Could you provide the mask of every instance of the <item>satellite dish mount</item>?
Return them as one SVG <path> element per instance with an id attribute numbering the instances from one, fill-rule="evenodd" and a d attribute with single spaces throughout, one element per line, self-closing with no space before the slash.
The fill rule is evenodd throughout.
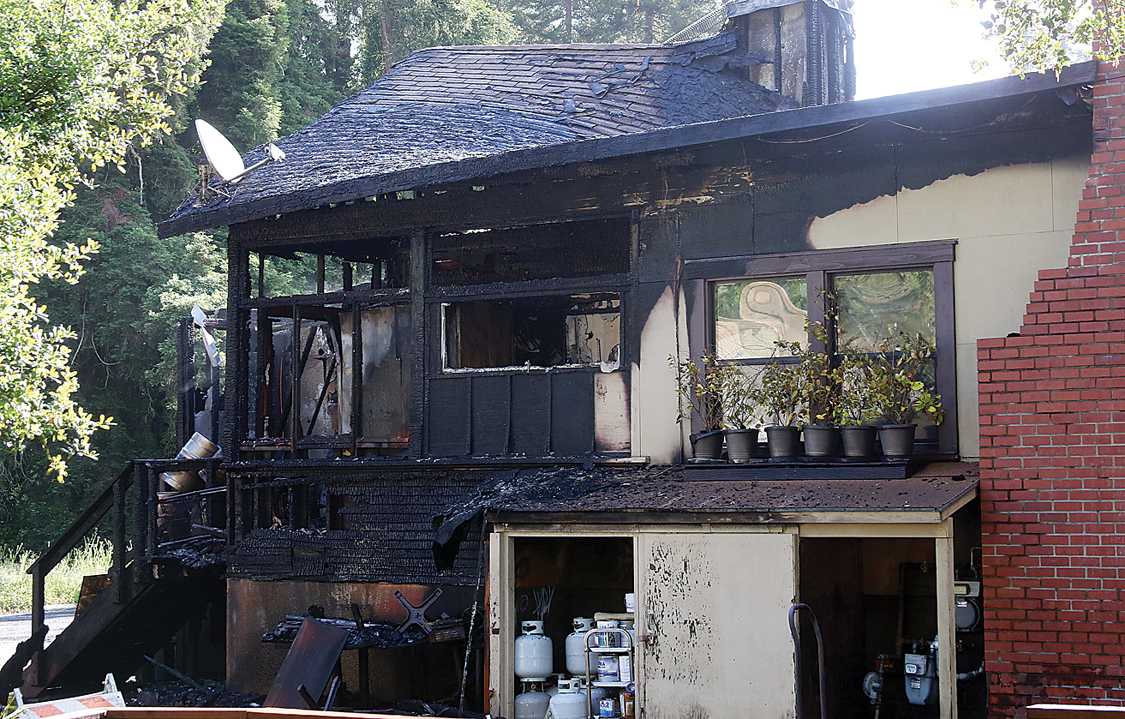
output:
<path id="1" fill-rule="evenodd" d="M 285 153 L 275 145 L 271 143 L 266 146 L 267 156 L 250 166 L 246 167 L 239 152 L 224 135 L 204 120 L 196 119 L 195 124 L 198 137 L 208 163 L 222 181 L 216 186 L 209 186 L 204 182 L 204 190 L 210 189 L 230 197 L 218 187 L 224 185 L 233 185 L 252 172 L 272 162 L 278 162 L 285 159 Z"/>

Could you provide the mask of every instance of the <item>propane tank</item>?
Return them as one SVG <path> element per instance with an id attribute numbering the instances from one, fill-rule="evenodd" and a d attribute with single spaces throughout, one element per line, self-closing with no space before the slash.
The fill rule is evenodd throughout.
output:
<path id="1" fill-rule="evenodd" d="M 558 686 L 561 681 L 565 680 L 567 675 L 563 673 L 556 673 L 552 675 L 555 681 L 553 685 L 549 686 L 546 690 L 546 692 L 549 696 L 553 696 L 559 692 Z"/>
<path id="2" fill-rule="evenodd" d="M 541 685 L 530 680 L 522 679 L 523 691 L 515 697 L 514 719 L 544 719 L 549 705 L 550 697 L 541 690 Z"/>
<path id="3" fill-rule="evenodd" d="M 524 621 L 521 625 L 522 635 L 515 640 L 515 674 L 522 679 L 533 679 L 543 682 L 553 671 L 553 647 L 552 640 L 543 634 L 543 621 Z"/>
<path id="4" fill-rule="evenodd" d="M 591 618 L 576 617 L 573 621 L 573 632 L 566 637 L 565 644 L 566 670 L 573 675 L 585 674 L 586 670 L 585 653 L 585 634 L 592 628 L 594 623 Z"/>
<path id="5" fill-rule="evenodd" d="M 560 684 L 559 693 L 550 699 L 547 717 L 551 719 L 587 719 L 587 700 L 585 695 L 578 690 L 578 683 L 572 680 L 563 680 Z"/>

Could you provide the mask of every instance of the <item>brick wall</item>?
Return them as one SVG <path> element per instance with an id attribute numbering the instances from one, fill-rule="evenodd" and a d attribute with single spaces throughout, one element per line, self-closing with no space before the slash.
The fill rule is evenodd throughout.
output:
<path id="1" fill-rule="evenodd" d="M 1094 147 L 1090 172 L 1080 204 L 1067 268 L 1043 270 L 1031 293 L 1020 336 L 978 342 L 981 437 L 981 482 L 986 654 L 992 716 L 1024 716 L 1023 707 L 1040 699 L 1125 706 L 1125 65 L 1101 64 L 1093 91 Z"/>

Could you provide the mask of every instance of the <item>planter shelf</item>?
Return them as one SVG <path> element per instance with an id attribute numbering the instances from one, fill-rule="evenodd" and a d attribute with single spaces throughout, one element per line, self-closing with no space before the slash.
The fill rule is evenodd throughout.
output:
<path id="1" fill-rule="evenodd" d="M 807 458 L 795 458 L 780 460 L 756 458 L 745 464 L 733 464 L 723 461 L 689 460 L 686 464 L 683 475 L 685 481 L 772 480 L 877 479 L 904 479 L 910 477 L 922 463 L 914 459 L 882 459 L 860 460 Z"/>

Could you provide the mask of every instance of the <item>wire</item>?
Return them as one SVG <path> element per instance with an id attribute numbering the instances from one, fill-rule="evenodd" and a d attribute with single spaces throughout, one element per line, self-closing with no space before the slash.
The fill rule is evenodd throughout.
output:
<path id="1" fill-rule="evenodd" d="M 785 140 L 770 140 L 763 138 L 754 138 L 761 142 L 771 144 L 803 144 L 816 142 L 841 136 L 860 129 L 867 126 L 870 122 L 864 122 L 859 124 L 834 133 L 814 138 Z"/>

